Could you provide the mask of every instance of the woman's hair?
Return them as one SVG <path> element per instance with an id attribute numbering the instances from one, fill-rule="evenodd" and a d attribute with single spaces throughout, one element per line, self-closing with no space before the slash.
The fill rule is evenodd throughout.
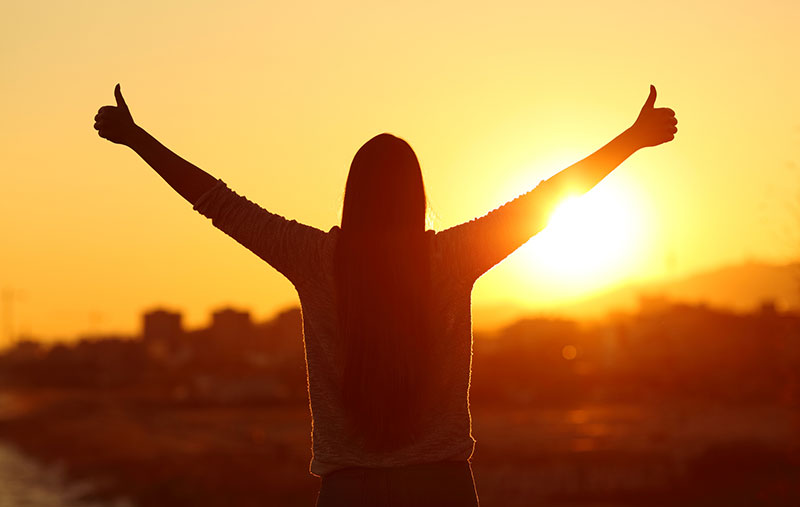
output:
<path id="1" fill-rule="evenodd" d="M 344 351 L 344 367 L 342 379 L 342 400 L 355 430 L 362 435 L 367 448 L 380 451 L 399 447 L 413 440 L 419 430 L 421 416 L 424 410 L 426 383 L 430 369 L 430 269 L 428 236 L 425 232 L 426 199 L 420 166 L 415 154 L 405 141 L 389 134 L 380 134 L 370 140 L 359 149 L 352 162 L 346 184 L 340 237 L 336 247 L 335 266 L 339 329 Z"/>

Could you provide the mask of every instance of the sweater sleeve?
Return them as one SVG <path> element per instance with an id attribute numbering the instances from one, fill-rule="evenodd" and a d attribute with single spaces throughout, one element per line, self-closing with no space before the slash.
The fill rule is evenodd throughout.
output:
<path id="1" fill-rule="evenodd" d="M 560 193 L 546 181 L 542 181 L 532 190 L 480 217 L 437 233 L 435 241 L 444 261 L 444 265 L 451 271 L 451 275 L 465 282 L 473 283 L 482 275 L 529 240 L 533 236 L 545 228 L 552 212 L 559 199 Z"/>
<path id="2" fill-rule="evenodd" d="M 192 208 L 211 220 L 213 225 L 250 250 L 285 276 L 297 287 L 307 281 L 320 266 L 319 259 L 326 233 L 320 230 L 269 212 L 228 188 L 222 180 L 218 180 L 216 185 L 199 197 Z"/>

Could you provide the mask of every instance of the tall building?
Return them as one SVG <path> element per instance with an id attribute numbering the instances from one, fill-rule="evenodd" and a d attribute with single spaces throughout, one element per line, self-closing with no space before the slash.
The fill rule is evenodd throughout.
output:
<path id="1" fill-rule="evenodd" d="M 254 330 L 254 326 L 249 312 L 237 310 L 229 307 L 215 311 L 212 315 L 211 331 L 215 337 L 227 340 L 234 339 L 247 339 L 252 336 Z"/>
<path id="2" fill-rule="evenodd" d="M 145 342 L 150 343 L 157 343 L 172 344 L 176 343 L 183 334 L 182 321 L 182 317 L 181 313 L 158 308 L 150 311 L 143 314 L 143 330 L 142 337 Z"/>

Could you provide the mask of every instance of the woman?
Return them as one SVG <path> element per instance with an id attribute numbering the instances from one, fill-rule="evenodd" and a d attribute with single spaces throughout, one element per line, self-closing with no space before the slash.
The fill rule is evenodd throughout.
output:
<path id="1" fill-rule="evenodd" d="M 115 89 L 116 105 L 100 107 L 94 127 L 102 138 L 131 147 L 175 190 L 218 227 L 285 275 L 297 289 L 302 309 L 312 427 L 311 473 L 323 477 L 317 505 L 478 505 L 469 459 L 474 449 L 469 408 L 469 389 L 472 345 L 470 299 L 474 281 L 545 227 L 550 212 L 565 195 L 586 193 L 636 150 L 672 140 L 677 129 L 673 110 L 654 107 L 656 92 L 654 86 L 634 124 L 598 151 L 543 182 L 534 189 L 482 217 L 441 232 L 425 230 L 426 199 L 420 167 L 414 152 L 405 141 L 385 133 L 377 136 L 360 148 L 352 162 L 346 185 L 341 226 L 325 232 L 270 213 L 228 189 L 224 183 L 176 155 L 135 124 L 117 84 Z"/>

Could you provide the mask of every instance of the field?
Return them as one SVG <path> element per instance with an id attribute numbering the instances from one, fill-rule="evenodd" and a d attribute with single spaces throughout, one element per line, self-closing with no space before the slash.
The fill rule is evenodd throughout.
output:
<path id="1" fill-rule="evenodd" d="M 800 411 L 776 405 L 729 406 L 719 405 L 605 405 L 538 408 L 533 406 L 495 407 L 473 405 L 473 432 L 478 442 L 472 463 L 482 506 L 552 505 L 569 506 L 655 505 L 796 505 L 800 495 Z M 314 504 L 320 480 L 308 474 L 310 419 L 305 405 L 176 404 L 142 392 L 121 392 L 30 390 L 6 393 L 4 413 L 0 414 L 0 437 L 45 464 L 63 466 L 70 480 L 88 480 L 92 486 L 88 498 L 104 501 L 123 499 L 136 506 L 309 506 Z"/>

